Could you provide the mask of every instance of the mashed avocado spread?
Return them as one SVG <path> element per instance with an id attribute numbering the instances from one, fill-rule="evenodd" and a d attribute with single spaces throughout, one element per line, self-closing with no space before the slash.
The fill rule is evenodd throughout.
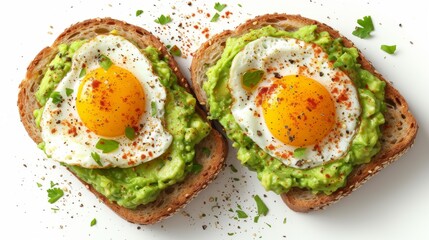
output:
<path id="1" fill-rule="evenodd" d="M 309 25 L 292 32 L 283 31 L 270 26 L 251 31 L 239 37 L 228 39 L 223 54 L 214 66 L 210 67 L 206 74 L 208 78 L 203 87 L 208 97 L 208 104 L 210 108 L 210 118 L 219 120 L 225 129 L 228 136 L 233 142 L 233 146 L 238 149 L 237 158 L 250 169 L 257 172 L 257 176 L 266 190 L 270 190 L 279 194 L 286 192 L 293 187 L 308 189 L 314 193 L 321 192 L 329 195 L 346 184 L 347 178 L 354 166 L 369 162 L 374 155 L 381 149 L 380 139 L 381 134 L 380 127 L 385 121 L 383 114 L 385 109 L 384 96 L 385 83 L 361 67 L 357 60 L 358 56 L 357 49 L 344 47 L 341 39 L 334 39 L 326 32 L 316 32 L 317 26 Z M 288 37 L 318 44 L 329 54 L 329 60 L 334 61 L 334 66 L 348 73 L 358 90 L 359 99 L 362 109 L 359 128 L 346 155 L 340 160 L 332 161 L 317 167 L 306 169 L 299 169 L 286 166 L 279 160 L 272 157 L 260 148 L 248 137 L 244 133 L 234 118 L 231 111 L 232 98 L 228 86 L 229 73 L 232 62 L 236 54 L 240 52 L 248 43 L 259 38 L 268 36 L 273 37 Z"/>
<path id="2" fill-rule="evenodd" d="M 200 167 L 194 162 L 195 152 L 195 145 L 210 133 L 210 125 L 203 120 L 195 111 L 196 99 L 177 83 L 177 77 L 166 62 L 155 48 L 150 46 L 142 51 L 152 64 L 154 72 L 158 75 L 161 83 L 166 88 L 167 96 L 165 108 L 165 116 L 166 128 L 173 137 L 173 141 L 167 152 L 156 159 L 131 168 L 88 169 L 77 166 L 65 165 L 81 179 L 91 185 L 99 192 L 111 200 L 126 208 L 134 208 L 142 204 L 146 204 L 155 200 L 162 190 L 183 180 L 188 174 L 192 174 Z M 43 106 L 57 85 L 70 69 L 73 53 L 86 41 L 77 41 L 68 45 L 64 44 L 59 46 L 59 52 L 53 61 L 49 64 L 36 95 L 38 102 Z M 35 111 L 34 116 L 39 124 L 43 107 Z"/>

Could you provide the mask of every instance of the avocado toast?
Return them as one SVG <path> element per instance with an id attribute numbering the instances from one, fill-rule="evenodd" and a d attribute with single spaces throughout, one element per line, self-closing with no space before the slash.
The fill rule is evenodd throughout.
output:
<path id="1" fill-rule="evenodd" d="M 98 144 L 113 143 L 117 146 L 119 141 L 102 138 L 97 144 L 88 159 L 100 165 L 100 169 L 87 169 L 78 165 L 64 163 L 64 166 L 86 185 L 88 189 L 116 213 L 128 221 L 141 224 L 150 224 L 155 223 L 173 214 L 183 207 L 215 178 L 224 165 L 227 148 L 225 140 L 215 129 L 211 128 L 210 123 L 194 98 L 187 82 L 179 70 L 177 64 L 166 48 L 154 35 L 142 28 L 111 18 L 97 18 L 76 23 L 61 33 L 51 46 L 43 49 L 28 66 L 26 76 L 19 88 L 18 104 L 21 120 L 30 137 L 44 150 L 46 145 L 39 126 L 44 111 L 45 106 L 34 96 L 43 89 L 49 89 L 40 94 L 46 103 L 57 100 L 56 107 L 74 102 L 76 92 L 69 88 L 56 99 L 53 94 L 56 86 L 73 68 L 71 62 L 75 54 L 85 43 L 76 45 L 80 41 L 90 41 L 101 36 L 109 36 L 131 42 L 151 64 L 150 71 L 160 78 L 167 93 L 166 109 L 157 109 L 153 101 L 146 104 L 152 108 L 152 117 L 165 112 L 165 119 L 161 123 L 173 136 L 171 147 L 152 161 L 136 165 L 126 168 L 113 167 L 103 168 L 103 154 L 109 154 L 105 145 L 102 151 L 98 148 Z M 138 138 L 140 125 L 125 128 L 125 133 L 128 139 Z M 92 88 L 95 89 L 100 84 L 92 79 Z M 70 132 L 73 138 L 77 136 L 76 129 Z M 138 144 L 125 143 L 137 148 Z M 126 159 L 128 155 L 124 154 L 121 158 Z M 125 62 L 128 56 L 122 56 Z M 51 129 L 52 135 L 57 132 Z M 118 51 L 121 47 L 117 43 Z M 51 83 L 52 87 L 45 87 Z M 141 159 L 147 157 L 142 154 Z"/>
<path id="2" fill-rule="evenodd" d="M 257 172 L 258 178 L 266 189 L 280 194 L 287 205 L 295 211 L 304 212 L 321 209 L 349 194 L 386 166 L 396 160 L 411 147 L 418 131 L 418 124 L 408 108 L 406 101 L 395 88 L 378 73 L 367 59 L 355 48 L 353 43 L 331 27 L 317 21 L 297 15 L 279 14 L 267 14 L 247 21 L 232 31 L 227 30 L 211 38 L 195 53 L 191 68 L 193 87 L 199 101 L 209 109 L 211 119 L 219 120 L 226 133 L 234 142 L 233 146 L 238 148 L 238 159 L 250 169 Z M 330 161 L 316 167 L 298 168 L 283 165 L 281 161 L 269 156 L 249 138 L 248 129 L 239 127 L 233 117 L 229 105 L 239 100 L 231 100 L 230 92 L 236 92 L 238 88 L 226 87 L 232 66 L 237 67 L 237 63 L 232 60 L 250 43 L 263 38 L 276 38 L 297 39 L 304 44 L 316 44 L 315 48 L 329 53 L 329 63 L 347 74 L 360 89 L 359 100 L 363 106 L 362 113 L 367 119 L 359 117 L 359 123 L 372 122 L 372 133 L 362 124 L 362 130 L 358 130 L 348 152 L 341 159 Z M 373 108 L 371 113 L 367 112 L 368 106 L 363 93 L 371 90 Z M 256 136 L 263 136 L 260 132 Z"/>

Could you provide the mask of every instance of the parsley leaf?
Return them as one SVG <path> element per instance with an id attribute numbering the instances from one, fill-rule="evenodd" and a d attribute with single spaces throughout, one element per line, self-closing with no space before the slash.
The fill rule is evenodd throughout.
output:
<path id="1" fill-rule="evenodd" d="M 63 101 L 63 99 L 60 93 L 61 92 L 55 91 L 50 94 L 50 98 L 52 98 L 52 102 L 55 104 L 57 104 Z"/>
<path id="2" fill-rule="evenodd" d="M 101 138 L 100 139 L 96 144 L 96 148 L 103 151 L 103 153 L 108 153 L 113 151 L 119 148 L 119 142 L 115 141 L 116 140 L 112 140 Z"/>
<path id="3" fill-rule="evenodd" d="M 258 215 L 262 215 L 266 216 L 269 210 L 268 208 L 262 200 L 258 195 L 255 195 L 254 197 L 255 203 L 256 201 L 257 207 Z"/>
<path id="4" fill-rule="evenodd" d="M 205 147 L 204 148 L 203 146 L 202 151 L 207 157 L 210 156 L 211 152 L 209 148 Z"/>
<path id="5" fill-rule="evenodd" d="M 125 136 L 130 140 L 134 140 L 136 136 L 135 131 L 133 127 L 127 126 L 125 130 Z"/>
<path id="6" fill-rule="evenodd" d="M 96 163 L 100 166 L 103 166 L 101 162 L 101 160 L 100 156 L 97 152 L 93 152 L 92 151 L 91 156 Z"/>
<path id="7" fill-rule="evenodd" d="M 82 68 L 80 72 L 79 77 L 80 78 L 84 77 L 86 74 L 86 68 Z"/>
<path id="8" fill-rule="evenodd" d="M 52 188 L 47 190 L 48 194 L 48 202 L 52 204 L 53 203 L 54 203 L 61 198 L 64 194 L 63 190 L 59 188 Z"/>
<path id="9" fill-rule="evenodd" d="M 357 22 L 361 27 L 356 27 L 352 34 L 362 39 L 370 37 L 370 34 L 373 30 L 374 32 L 374 27 L 371 16 L 366 16 L 362 18 L 364 19 L 358 19 Z"/>
<path id="10" fill-rule="evenodd" d="M 396 45 L 381 45 L 381 50 L 385 51 L 386 53 L 393 54 L 396 50 Z"/>
<path id="11" fill-rule="evenodd" d="M 96 225 L 97 221 L 95 217 L 94 220 L 93 218 L 91 222 L 90 223 L 91 228 L 92 226 Z"/>
<path id="12" fill-rule="evenodd" d="M 248 216 L 244 211 L 240 210 L 236 210 L 236 211 L 238 218 L 247 218 Z"/>
<path id="13" fill-rule="evenodd" d="M 154 117 L 156 116 L 157 112 L 157 107 L 155 102 L 153 100 L 151 103 L 151 116 Z"/>
<path id="14" fill-rule="evenodd" d="M 260 215 L 258 215 L 254 217 L 254 223 L 257 223 L 259 219 Z"/>
<path id="15" fill-rule="evenodd" d="M 242 79 L 244 87 L 245 86 L 249 88 L 252 88 L 257 85 L 262 78 L 264 73 L 262 70 L 249 70 L 244 73 Z"/>
<path id="16" fill-rule="evenodd" d="M 157 19 L 154 21 L 159 24 L 164 25 L 168 23 L 172 22 L 172 20 L 169 15 L 165 16 L 166 15 L 162 15 Z"/>
<path id="17" fill-rule="evenodd" d="M 293 154 L 295 158 L 301 158 L 305 155 L 306 149 L 307 148 L 297 148 L 294 150 L 294 154 Z"/>
<path id="18" fill-rule="evenodd" d="M 183 54 L 182 53 L 179 47 L 176 46 L 178 45 L 175 45 L 171 47 L 169 51 L 173 56 L 175 56 L 179 57 Z"/>
<path id="19" fill-rule="evenodd" d="M 38 183 L 37 184 L 37 185 L 39 188 L 42 187 L 42 184 Z"/>
<path id="20" fill-rule="evenodd" d="M 214 13 L 216 14 L 212 17 L 211 22 L 214 22 L 218 21 L 218 20 L 220 16 L 218 13 Z"/>
<path id="21" fill-rule="evenodd" d="M 142 10 L 137 10 L 136 12 L 136 16 L 141 16 L 139 15 L 143 14 L 144 11 Z"/>
<path id="22" fill-rule="evenodd" d="M 202 170 L 203 166 L 201 164 L 195 163 L 194 163 L 190 171 L 194 174 L 196 174 L 200 172 Z"/>
<path id="23" fill-rule="evenodd" d="M 102 68 L 106 71 L 108 70 L 113 63 L 112 62 L 107 56 L 103 55 L 102 54 L 99 58 L 99 63 Z"/>
<path id="24" fill-rule="evenodd" d="M 216 3 L 215 4 L 214 9 L 215 9 L 220 12 L 224 9 L 225 9 L 227 5 L 225 4 L 221 4 L 218 2 Z"/>
<path id="25" fill-rule="evenodd" d="M 66 95 L 69 96 L 74 92 L 74 90 L 69 88 L 66 88 Z"/>

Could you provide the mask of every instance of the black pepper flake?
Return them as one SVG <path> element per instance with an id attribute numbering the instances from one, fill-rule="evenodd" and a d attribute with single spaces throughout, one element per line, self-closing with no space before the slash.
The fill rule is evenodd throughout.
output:
<path id="1" fill-rule="evenodd" d="M 275 79 L 276 78 L 281 79 L 282 77 L 278 72 L 274 72 Z"/>
<path id="2" fill-rule="evenodd" d="M 258 136 L 262 136 L 262 134 L 260 130 L 258 130 L 257 133 Z"/>
<path id="3" fill-rule="evenodd" d="M 202 229 L 205 230 L 207 229 L 207 225 L 202 225 Z"/>

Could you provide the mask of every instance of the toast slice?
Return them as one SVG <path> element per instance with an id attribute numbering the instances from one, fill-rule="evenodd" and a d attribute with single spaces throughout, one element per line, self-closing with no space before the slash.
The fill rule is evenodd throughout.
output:
<path id="1" fill-rule="evenodd" d="M 152 46 L 158 49 L 163 56 L 168 56 L 168 61 L 169 67 L 173 70 L 177 77 L 179 85 L 185 88 L 188 92 L 192 92 L 187 81 L 179 70 L 177 63 L 160 40 L 145 29 L 117 20 L 109 18 L 102 18 L 100 19 L 91 19 L 74 24 L 59 35 L 52 45 L 41 50 L 28 67 L 25 79 L 21 83 L 19 87 L 18 104 L 21 120 L 26 130 L 35 143 L 39 143 L 42 141 L 40 129 L 36 127 L 35 121 L 33 115 L 33 111 L 40 107 L 37 102 L 34 94 L 38 87 L 43 76 L 44 70 L 57 53 L 57 46 L 62 43 L 69 43 L 79 39 L 88 39 L 100 34 L 106 34 L 114 30 L 120 35 L 131 41 L 142 49 L 148 46 Z M 164 190 L 155 202 L 139 206 L 135 209 L 124 208 L 109 200 L 95 190 L 92 186 L 87 184 L 81 180 L 83 184 L 117 214 L 130 222 L 141 224 L 153 224 L 173 214 L 182 208 L 214 179 L 224 166 L 225 158 L 227 151 L 226 139 L 217 131 L 212 129 L 208 136 L 199 143 L 196 147 L 196 161 L 203 166 L 202 170 L 197 174 L 189 174 L 185 180 Z M 206 120 L 205 112 L 197 105 L 195 110 Z M 202 151 L 206 148 L 210 149 L 210 154 Z"/>
<path id="2" fill-rule="evenodd" d="M 375 174 L 388 165 L 396 160 L 412 146 L 418 130 L 418 125 L 413 115 L 409 110 L 406 100 L 401 95 L 381 74 L 377 72 L 368 59 L 359 51 L 359 62 L 362 66 L 362 68 L 367 70 L 382 80 L 386 82 L 385 95 L 385 99 L 387 107 L 385 114 L 386 122 L 382 129 L 382 146 L 381 150 L 369 163 L 361 165 L 355 168 L 349 176 L 346 186 L 339 189 L 330 195 L 322 194 L 312 194 L 309 190 L 294 188 L 288 192 L 281 195 L 285 203 L 293 210 L 299 212 L 306 212 L 313 210 L 321 209 L 343 198 L 362 185 Z M 262 27 L 270 25 L 276 28 L 288 31 L 294 31 L 303 26 L 310 25 L 318 25 L 317 32 L 326 31 L 334 38 L 342 38 L 345 47 L 355 47 L 353 43 L 342 35 L 337 31 L 323 23 L 297 15 L 279 14 L 267 14 L 251 19 L 240 25 L 234 31 L 228 30 L 214 36 L 206 42 L 195 52 L 191 67 L 191 76 L 194 90 L 200 103 L 207 104 L 207 97 L 203 89 L 203 83 L 207 80 L 206 73 L 209 67 L 213 66 L 220 58 L 225 46 L 226 40 L 230 37 L 235 37 L 243 35 L 252 29 L 258 29 Z"/>

